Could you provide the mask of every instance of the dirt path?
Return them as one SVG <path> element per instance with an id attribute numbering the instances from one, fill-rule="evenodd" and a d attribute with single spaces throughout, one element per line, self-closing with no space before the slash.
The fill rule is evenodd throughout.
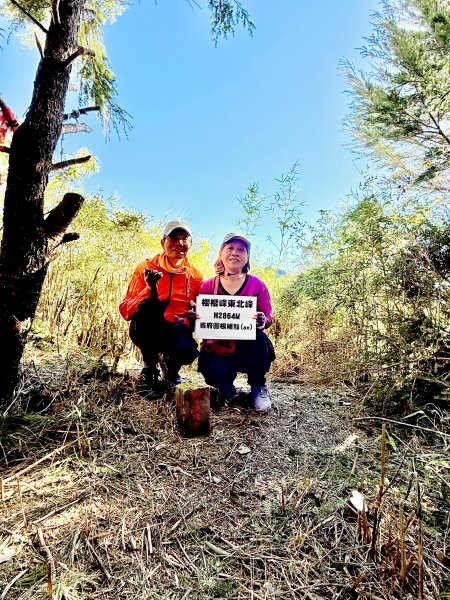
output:
<path id="1" fill-rule="evenodd" d="M 52 412 L 10 423 L 1 443 L 7 461 L 3 491 L 3 515 L 0 548 L 0 584 L 10 587 L 2 599 L 40 599 L 46 597 L 48 564 L 54 563 L 53 597 L 59 599 L 156 599 L 263 598 L 408 598 L 417 593 L 419 574 L 418 548 L 420 533 L 412 496 L 403 500 L 405 518 L 409 520 L 406 552 L 407 571 L 400 577 L 397 495 L 402 485 L 408 486 L 409 473 L 402 451 L 392 452 L 387 461 L 388 472 L 396 473 L 395 487 L 383 499 L 376 542 L 377 562 L 369 558 L 372 513 L 366 527 L 360 527 L 347 499 L 354 488 L 367 495 L 368 507 L 377 495 L 380 466 L 378 431 L 366 432 L 356 427 L 353 418 L 359 406 L 346 394 L 272 382 L 273 411 L 266 416 L 239 409 L 226 408 L 212 411 L 212 433 L 208 438 L 183 439 L 178 435 L 171 401 L 148 402 L 137 393 L 134 379 L 115 378 L 104 380 L 81 379 L 65 389 L 53 390 Z M 426 549 L 425 598 L 438 598 L 446 575 L 445 567 Z M 437 530 L 426 531 L 425 546 L 435 548 L 445 542 Z M 13 474 L 27 466 L 32 468 L 16 478 Z"/>

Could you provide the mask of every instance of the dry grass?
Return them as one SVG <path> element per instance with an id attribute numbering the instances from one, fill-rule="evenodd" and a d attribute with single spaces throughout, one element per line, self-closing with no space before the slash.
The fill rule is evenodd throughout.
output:
<path id="1" fill-rule="evenodd" d="M 3 422 L 0 455 L 2 460 L 0 564 L 0 600 L 53 598 L 58 600 L 131 599 L 263 599 L 440 598 L 449 588 L 449 416 L 432 408 L 418 424 L 425 430 L 387 425 L 385 462 L 380 460 L 380 422 L 352 420 L 362 416 L 359 403 L 344 393 L 273 382 L 271 387 L 274 407 L 270 415 L 256 415 L 241 409 L 220 409 L 212 411 L 212 433 L 208 438 L 182 439 L 178 434 L 170 398 L 150 403 L 138 393 L 134 377 L 80 369 L 70 364 L 36 368 L 28 376 L 20 397 L 32 412 L 26 415 L 14 408 Z M 363 493 L 365 507 L 358 513 L 348 500 L 351 489 Z M 380 485 L 381 464 L 385 464 L 386 480 Z M 38 385 L 39 394 L 29 392 Z"/>

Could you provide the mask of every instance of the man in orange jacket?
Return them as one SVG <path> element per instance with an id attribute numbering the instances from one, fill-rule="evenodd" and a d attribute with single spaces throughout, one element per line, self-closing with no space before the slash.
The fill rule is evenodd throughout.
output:
<path id="1" fill-rule="evenodd" d="M 192 244 L 191 229 L 187 223 L 178 220 L 168 222 L 164 229 L 162 241 L 162 252 L 138 264 L 131 279 L 124 299 L 120 305 L 119 310 L 123 318 L 130 322 L 130 338 L 141 349 L 144 365 L 141 375 L 141 380 L 149 394 L 156 396 L 162 392 L 157 366 L 159 362 L 161 373 L 161 379 L 172 384 L 180 383 L 179 370 L 181 366 L 192 363 L 198 355 L 197 344 L 192 336 L 193 322 L 196 313 L 191 309 L 203 280 L 202 274 L 190 264 L 187 255 Z"/>

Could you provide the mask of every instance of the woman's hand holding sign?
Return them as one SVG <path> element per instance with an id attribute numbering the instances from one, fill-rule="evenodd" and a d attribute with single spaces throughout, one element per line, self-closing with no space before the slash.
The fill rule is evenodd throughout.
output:
<path id="1" fill-rule="evenodd" d="M 256 321 L 256 327 L 259 329 L 264 329 L 266 322 L 266 316 L 264 312 L 260 311 L 258 311 L 253 317 Z"/>
<path id="2" fill-rule="evenodd" d="M 204 375 L 206 383 L 218 389 L 220 398 L 224 401 L 233 401 L 238 392 L 233 382 L 239 372 L 247 374 L 247 380 L 251 390 L 251 407 L 258 412 L 267 412 L 271 407 L 270 395 L 266 385 L 266 375 L 274 358 L 273 346 L 264 331 L 272 322 L 272 311 L 269 292 L 263 281 L 256 277 L 248 274 L 249 268 L 250 243 L 244 235 L 230 233 L 226 235 L 219 251 L 218 259 L 214 265 L 216 276 L 202 283 L 197 301 L 201 317 L 196 322 L 195 337 L 202 339 L 198 365 L 198 370 Z"/>

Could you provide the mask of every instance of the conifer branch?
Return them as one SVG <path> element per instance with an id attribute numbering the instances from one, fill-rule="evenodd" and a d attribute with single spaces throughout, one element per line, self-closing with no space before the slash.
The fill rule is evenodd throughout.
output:
<path id="1" fill-rule="evenodd" d="M 450 140 L 449 138 L 441 128 L 439 124 L 431 112 L 429 112 L 429 115 L 435 126 L 439 135 L 444 138 L 444 139 L 449 146 L 450 144 Z"/>
<path id="2" fill-rule="evenodd" d="M 11 3 L 15 6 L 23 13 L 37 26 L 47 35 L 48 34 L 48 30 L 36 19 L 25 9 L 15 0 L 10 0 Z"/>

